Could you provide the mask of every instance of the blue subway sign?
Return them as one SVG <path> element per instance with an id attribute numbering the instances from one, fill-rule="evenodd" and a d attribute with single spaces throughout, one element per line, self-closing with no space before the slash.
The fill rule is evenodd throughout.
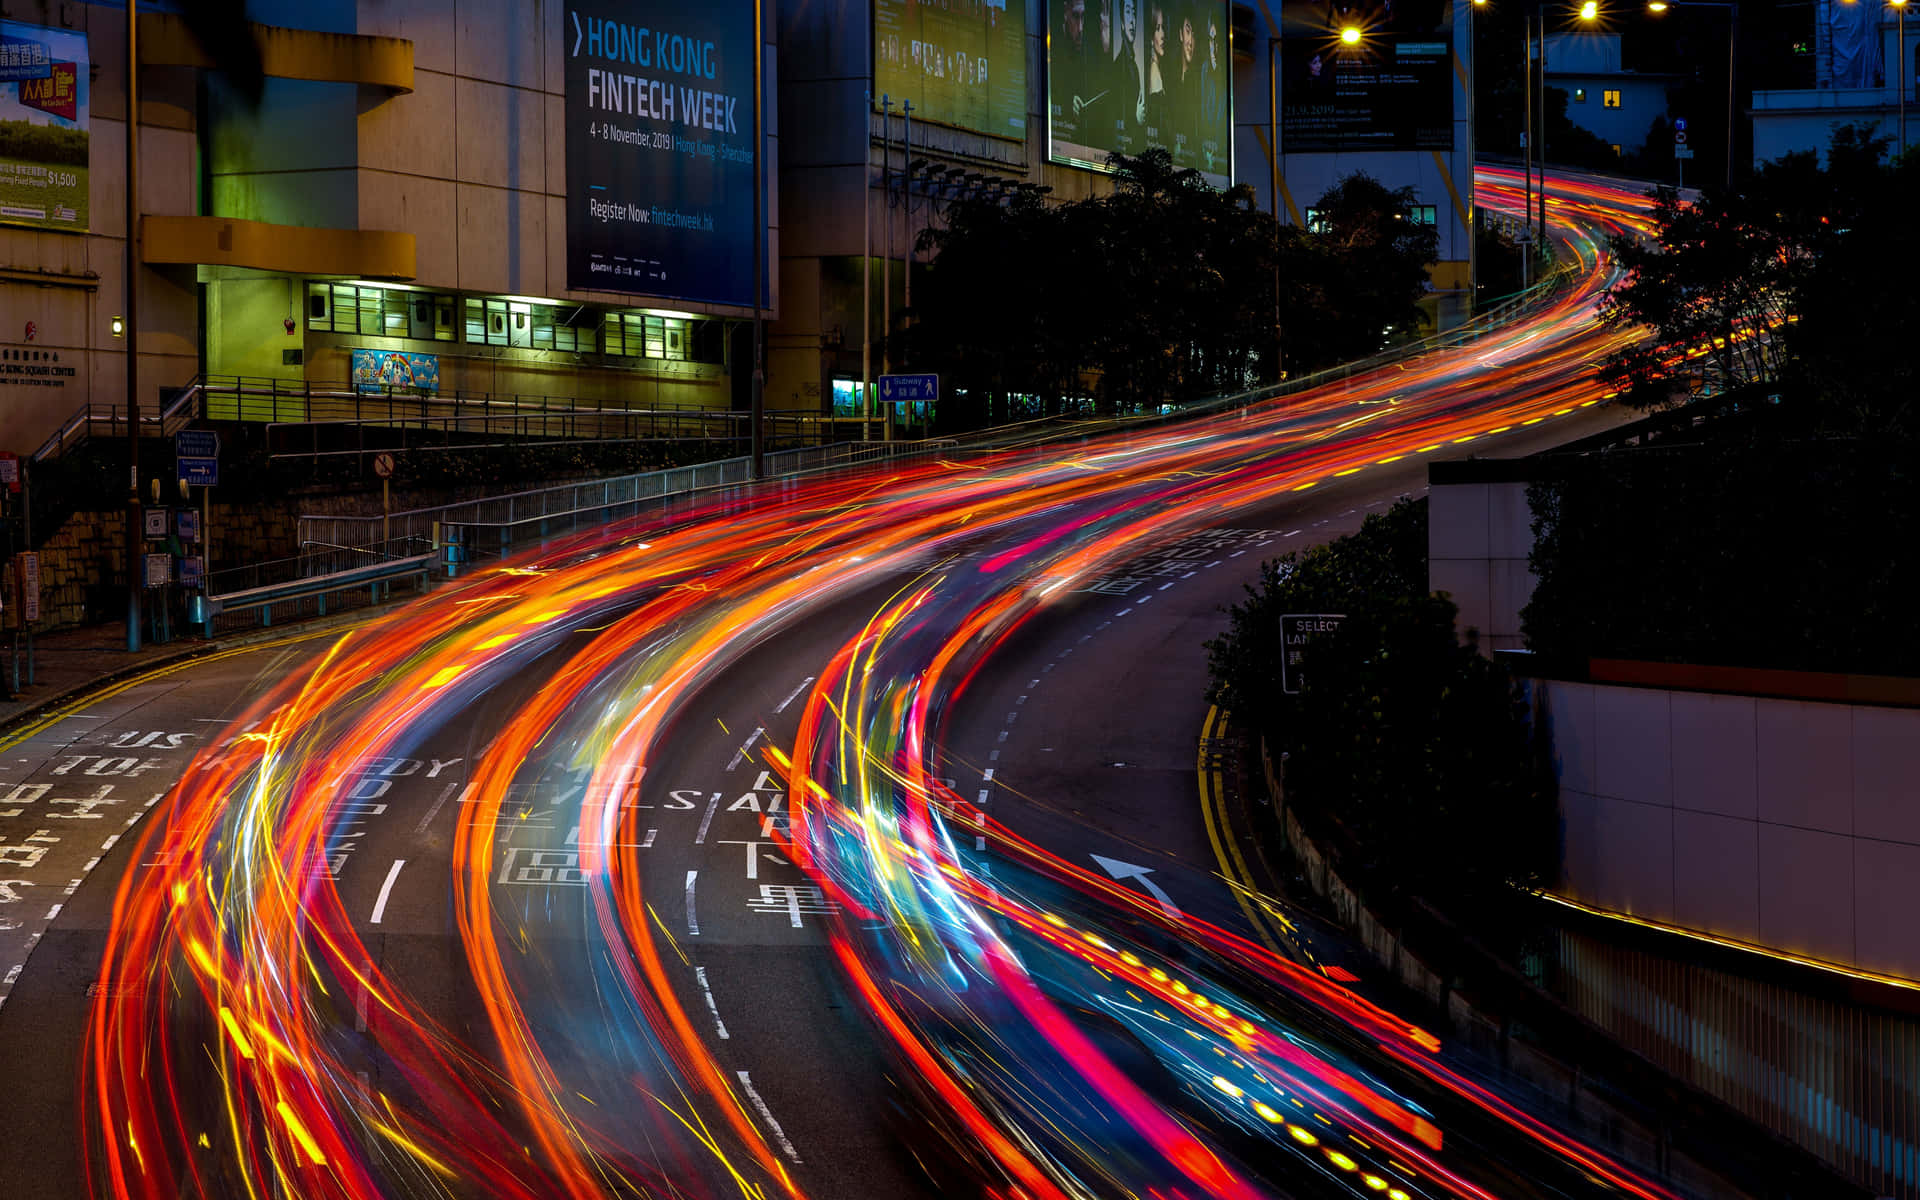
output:
<path id="1" fill-rule="evenodd" d="M 881 376 L 879 382 L 879 399 L 885 403 L 915 403 L 936 401 L 939 397 L 939 376 L 935 374 L 894 374 Z"/>

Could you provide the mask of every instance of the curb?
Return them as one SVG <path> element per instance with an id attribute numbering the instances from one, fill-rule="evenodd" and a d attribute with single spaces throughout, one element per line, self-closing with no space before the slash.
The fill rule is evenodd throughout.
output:
<path id="1" fill-rule="evenodd" d="M 283 640 L 301 640 L 318 637 L 335 629 L 364 622 L 385 613 L 383 608 L 320 617 L 276 629 L 268 628 L 215 641 L 196 641 L 102 674 L 33 702 L 18 712 L 0 720 L 0 739 L 11 739 L 21 731 L 97 693 L 157 671 L 174 668 L 194 660 Z"/>

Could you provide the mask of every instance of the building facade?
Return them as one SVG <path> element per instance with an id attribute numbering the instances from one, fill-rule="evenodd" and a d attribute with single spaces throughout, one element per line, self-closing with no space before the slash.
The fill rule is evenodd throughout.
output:
<path id="1" fill-rule="evenodd" d="M 1106 153 L 1161 145 L 1219 187 L 1245 182 L 1286 221 L 1308 225 L 1313 198 L 1354 170 L 1416 191 L 1413 218 L 1438 224 L 1441 260 L 1433 275 L 1442 322 L 1467 306 L 1472 201 L 1466 4 L 1444 4 L 1384 25 L 1348 67 L 1359 105 L 1313 105 L 1306 57 L 1276 78 L 1298 148 L 1270 152 L 1265 10 L 1227 0 L 997 0 L 949 6 L 880 0 L 761 4 L 761 33 L 751 34 L 751 5 L 683 6 L 664 0 L 257 0 L 248 7 L 266 78 L 257 105 L 238 94 L 168 4 L 141 5 L 137 347 L 143 407 L 198 379 L 243 380 L 287 394 L 314 387 L 571 400 L 618 408 L 743 410 L 752 390 L 750 213 L 752 43 L 764 59 L 766 406 L 816 416 L 862 412 L 862 382 L 892 367 L 889 336 L 910 308 L 918 238 L 958 195 L 1041 187 L 1057 203 L 1107 192 Z M 29 454 L 80 410 L 124 407 L 126 6 L 77 0 L 0 0 L 12 67 L 0 54 L 0 448 Z M 663 224 L 685 233 L 686 262 L 621 250 L 664 237 Z M 662 201 L 612 202 L 596 170 L 613 172 Z M 1384 146 L 1367 141 L 1369 123 L 1392 129 Z M 1299 28 L 1325 36 L 1324 13 Z"/>
<path id="2" fill-rule="evenodd" d="M 1815 88 L 1756 90 L 1751 97 L 1755 166 L 1794 152 L 1811 152 L 1824 157 L 1834 128 L 1844 125 L 1865 126 L 1900 150 L 1902 137 L 1908 145 L 1920 138 L 1920 18 L 1914 30 L 1905 29 L 1904 9 L 1872 0 L 1815 0 Z M 1911 130 L 1904 112 L 1908 107 L 1915 109 Z"/>
<path id="3" fill-rule="evenodd" d="M 1622 70 L 1620 34 L 1581 33 L 1549 35 L 1546 40 L 1544 77 L 1549 87 L 1563 89 L 1568 97 L 1566 113 L 1570 123 L 1595 135 L 1624 157 L 1644 150 L 1654 121 L 1668 117 L 1668 88 L 1676 82 L 1675 77 Z"/>

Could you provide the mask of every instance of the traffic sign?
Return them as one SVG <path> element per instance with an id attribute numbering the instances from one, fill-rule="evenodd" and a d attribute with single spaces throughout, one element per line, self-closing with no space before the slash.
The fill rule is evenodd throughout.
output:
<path id="1" fill-rule="evenodd" d="M 1676 146 L 1674 152 L 1675 159 L 1691 159 L 1695 156 L 1692 148 L 1687 146 Z"/>
<path id="2" fill-rule="evenodd" d="M 1687 119 L 1683 118 L 1676 118 L 1672 123 L 1673 129 L 1677 132 L 1684 132 L 1688 127 Z"/>
<path id="3" fill-rule="evenodd" d="M 1683 131 L 1676 131 L 1674 135 L 1674 141 L 1677 146 L 1688 144 L 1688 135 Z"/>
<path id="4" fill-rule="evenodd" d="M 188 459 L 211 459 L 218 458 L 220 451 L 220 442 L 218 433 L 211 430 L 179 430 L 175 436 L 175 450 L 177 458 Z"/>
<path id="5" fill-rule="evenodd" d="M 935 374 L 896 374 L 880 376 L 880 400 L 887 403 L 912 403 L 936 401 L 939 397 L 939 376 Z"/>
<path id="6" fill-rule="evenodd" d="M 382 479 L 388 479 L 393 475 L 395 464 L 393 454 L 386 452 L 376 453 L 373 463 L 373 469 L 376 476 Z"/>
<path id="7" fill-rule="evenodd" d="M 1284 694 L 1297 695 L 1301 693 L 1303 681 L 1301 666 L 1305 647 L 1317 638 L 1337 632 L 1346 614 L 1328 613 L 1281 614 L 1279 621 L 1282 640 L 1281 689 Z"/>
<path id="8" fill-rule="evenodd" d="M 192 486 L 217 486 L 219 482 L 219 468 L 218 459 L 213 457 L 179 457 L 177 461 L 177 471 L 179 479 Z"/>

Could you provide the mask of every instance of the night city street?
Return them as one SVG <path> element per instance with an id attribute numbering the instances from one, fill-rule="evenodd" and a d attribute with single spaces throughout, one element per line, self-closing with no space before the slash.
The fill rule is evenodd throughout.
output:
<path id="1" fill-rule="evenodd" d="M 1911 626 L 1920 431 L 1908 295 L 1873 277 L 1917 255 L 1904 105 L 1914 62 L 1901 4 L 1241 3 L 1237 0 L 179 0 L 0 4 L 0 1010 L 3 1200 L 295 1197 L 1379 1197 L 1920 1198 L 1920 635 Z"/>

